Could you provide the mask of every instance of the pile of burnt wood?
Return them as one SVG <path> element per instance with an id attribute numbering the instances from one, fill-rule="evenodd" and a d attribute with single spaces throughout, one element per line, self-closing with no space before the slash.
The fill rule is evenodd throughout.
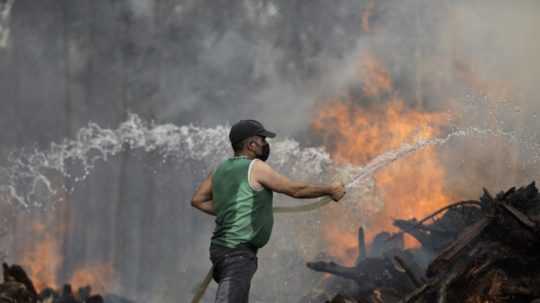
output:
<path id="1" fill-rule="evenodd" d="M 51 288 L 46 288 L 38 293 L 35 288 L 31 280 L 21 266 L 17 265 L 9 265 L 3 262 L 3 274 L 4 282 L 0 284 L 0 303 L 35 303 L 39 302 L 46 303 L 101 303 L 106 302 L 101 296 L 92 294 L 90 286 L 79 288 L 76 293 L 73 292 L 70 285 L 66 284 L 61 291 L 57 291 Z"/>
<path id="2" fill-rule="evenodd" d="M 540 302 L 540 196 L 534 182 L 526 187 L 506 191 L 493 196 L 486 190 L 479 201 L 462 201 L 448 206 L 421 220 L 395 220 L 394 224 L 402 231 L 396 234 L 382 233 L 375 238 L 368 254 L 363 241 L 363 230 L 359 231 L 359 257 L 355 267 L 347 267 L 331 262 L 311 262 L 306 265 L 316 271 L 325 272 L 354 281 L 355 286 L 346 294 L 336 296 L 328 302 L 371 302 L 384 303 L 401 302 L 405 303 L 420 302 L 463 302 L 468 303 L 495 302 Z M 419 241 L 423 247 L 415 249 L 403 249 L 403 233 L 408 233 Z M 318 302 L 311 295 L 304 298 L 302 302 Z"/>

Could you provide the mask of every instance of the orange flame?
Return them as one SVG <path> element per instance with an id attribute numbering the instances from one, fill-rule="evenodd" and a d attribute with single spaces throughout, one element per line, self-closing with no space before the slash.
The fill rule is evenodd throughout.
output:
<path id="1" fill-rule="evenodd" d="M 60 256 L 59 248 L 60 246 L 57 239 L 50 232 L 46 231 L 46 227 L 44 224 L 36 223 L 32 227 L 33 231 L 37 238 L 37 244 L 30 249 L 26 251 L 21 261 L 21 263 L 25 269 L 27 269 L 37 291 L 40 291 L 47 287 L 58 288 L 57 273 L 62 260 Z"/>
<path id="2" fill-rule="evenodd" d="M 87 286 L 91 286 L 93 291 L 99 293 L 103 293 L 106 291 L 110 290 L 110 284 L 114 273 L 113 269 L 112 264 L 91 264 L 78 269 L 75 271 L 70 280 L 70 283 L 74 289 L 81 287 Z"/>
<path id="3" fill-rule="evenodd" d="M 32 231 L 34 239 L 34 244 L 30 248 L 26 250 L 20 261 L 21 264 L 27 271 L 35 287 L 38 292 L 48 287 L 55 289 L 59 288 L 60 284 L 58 280 L 58 275 L 63 261 L 63 257 L 61 253 L 61 243 L 59 240 L 65 231 L 65 227 L 60 227 L 57 233 L 52 232 L 45 224 L 35 222 L 32 226 Z M 114 274 L 113 268 L 111 264 L 107 264 L 95 263 L 97 264 L 83 265 L 75 269 L 69 280 L 69 282 L 74 290 L 86 286 L 91 286 L 94 291 L 101 292 L 107 291 L 113 278 Z"/>
<path id="4" fill-rule="evenodd" d="M 378 61 L 373 56 L 362 56 L 361 63 L 367 75 L 362 76 L 362 91 L 364 96 L 370 97 L 387 98 L 385 105 L 362 107 L 349 98 L 337 99 L 322 106 L 312 123 L 312 128 L 320 134 L 336 162 L 363 165 L 378 155 L 419 139 L 426 139 L 437 137 L 449 114 L 427 112 L 410 108 L 394 91 L 389 75 Z M 366 226 L 366 241 L 371 241 L 376 234 L 382 231 L 396 231 L 391 222 L 395 218 L 419 218 L 447 204 L 450 199 L 444 188 L 445 171 L 438 158 L 435 147 L 428 147 L 393 164 L 376 174 L 375 183 L 378 201 L 366 201 L 358 205 L 364 214 L 368 213 L 369 222 L 350 221 L 344 229 L 335 223 L 343 220 L 343 209 L 336 208 L 323 212 L 323 235 L 329 247 L 329 253 L 345 264 L 352 265 L 357 252 L 357 241 L 356 230 L 361 224 Z M 411 238 L 405 238 L 406 246 L 416 245 Z M 372 207 L 368 204 L 380 203 L 379 207 Z"/>
<path id="5" fill-rule="evenodd" d="M 356 234 L 342 230 L 337 224 L 329 222 L 330 217 L 334 218 L 338 216 L 337 211 L 331 211 L 332 212 L 323 217 L 325 219 L 322 231 L 323 237 L 326 241 L 328 245 L 327 252 L 329 255 L 334 257 L 342 263 L 348 266 L 352 266 L 358 254 L 358 247 Z"/>

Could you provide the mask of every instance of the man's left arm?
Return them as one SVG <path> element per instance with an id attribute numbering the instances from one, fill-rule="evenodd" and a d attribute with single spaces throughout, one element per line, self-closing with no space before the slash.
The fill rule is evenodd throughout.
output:
<path id="1" fill-rule="evenodd" d="M 212 198 L 212 173 L 210 173 L 208 177 L 200 184 L 193 196 L 191 201 L 191 205 L 196 208 L 210 215 L 216 216 L 214 209 Z"/>

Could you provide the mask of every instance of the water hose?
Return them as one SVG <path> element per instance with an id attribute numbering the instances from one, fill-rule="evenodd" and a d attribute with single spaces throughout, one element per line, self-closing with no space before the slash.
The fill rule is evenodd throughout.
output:
<path id="1" fill-rule="evenodd" d="M 294 213 L 310 211 L 318 209 L 328 204 L 333 201 L 329 195 L 315 202 L 310 203 L 298 206 L 280 207 L 274 207 L 273 210 L 274 213 Z M 195 294 L 191 302 L 192 303 L 199 303 L 207 289 L 212 279 L 213 273 L 213 266 L 208 272 L 204 279 L 201 281 L 195 289 Z"/>
<path id="2" fill-rule="evenodd" d="M 281 207 L 274 207 L 273 210 L 274 213 L 293 213 L 310 211 L 318 209 L 324 206 L 333 201 L 329 196 L 325 196 L 327 197 L 322 198 L 318 201 L 310 203 L 297 206 Z"/>

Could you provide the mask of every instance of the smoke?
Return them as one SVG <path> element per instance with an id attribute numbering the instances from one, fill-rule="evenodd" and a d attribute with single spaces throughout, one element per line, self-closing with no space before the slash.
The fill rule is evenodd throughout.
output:
<path id="1" fill-rule="evenodd" d="M 128 2 L 132 9 L 134 14 L 139 17 L 147 17 L 152 15 L 153 8 L 154 4 L 153 1 L 147 0 L 129 0 Z"/>
<path id="2" fill-rule="evenodd" d="M 538 137 L 535 130 L 538 126 L 539 96 L 535 83 L 540 73 L 538 49 L 540 44 L 533 36 L 540 23 L 536 15 L 540 6 L 536 1 L 524 1 L 514 6 L 504 1 L 409 1 L 406 5 L 398 1 L 372 1 L 364 6 L 364 29 L 369 32 L 358 34 L 358 47 L 351 57 L 358 60 L 365 53 L 376 58 L 388 72 L 393 85 L 390 94 L 397 95 L 413 109 L 422 111 L 445 112 L 452 116 L 452 122 L 446 127 L 455 128 L 476 127 L 511 133 L 513 138 L 466 139 L 438 151 L 448 174 L 446 187 L 460 198 L 472 198 L 477 196 L 477 188 L 486 187 L 496 189 L 529 182 L 538 176 Z M 380 106 L 393 100 L 385 96 L 374 98 L 357 93 L 363 78 L 355 76 L 341 95 L 348 97 L 365 111 L 369 111 L 371 106 Z"/>
<path id="3" fill-rule="evenodd" d="M 0 48 L 4 48 L 8 46 L 9 37 L 10 35 L 9 18 L 11 13 L 11 9 L 13 5 L 14 0 L 5 0 L 1 2 L 0 3 Z"/>
<path id="4" fill-rule="evenodd" d="M 461 168 L 465 173 L 467 184 L 460 184 L 456 187 L 470 191 L 471 184 L 476 187 L 484 186 L 495 190 L 529 182 L 538 178 L 538 137 L 534 131 L 539 125 L 536 113 L 540 110 L 539 95 L 534 83 L 540 74 L 539 42 L 532 38 L 534 30 L 540 23 L 536 15 L 540 6 L 535 1 L 525 1 L 511 7 L 503 1 L 473 1 L 451 6 L 448 19 L 441 28 L 440 43 L 448 54 L 452 54 L 451 59 L 446 66 L 452 70 L 445 70 L 454 75 L 453 103 L 461 108 L 461 116 L 457 121 L 458 125 L 475 125 L 503 130 L 514 134 L 514 140 L 505 140 L 489 139 L 478 142 L 465 141 L 458 147 L 462 152 L 448 157 L 452 164 L 461 161 L 461 165 L 446 165 L 455 169 Z M 449 176 L 458 176 L 459 172 L 455 171 Z"/>
<path id="5" fill-rule="evenodd" d="M 356 25 L 359 20 L 360 5 L 350 1 L 338 1 L 330 5 L 322 1 L 306 4 L 283 1 L 247 1 L 225 2 L 204 1 L 195 3 L 185 2 L 167 6 L 172 11 L 165 24 L 157 25 L 152 38 L 167 48 L 158 56 L 160 60 L 152 60 L 147 63 L 161 65 L 163 75 L 160 85 L 164 88 L 162 104 L 154 109 L 157 120 L 183 119 L 204 124 L 231 123 L 243 117 L 251 117 L 261 120 L 284 135 L 292 135 L 306 131 L 314 104 L 322 94 L 336 91 L 346 78 L 337 74 L 348 68 L 348 59 L 358 43 L 355 37 L 360 30 Z M 156 18 L 160 10 L 155 6 L 144 6 L 147 10 L 141 11 L 141 1 L 131 1 L 131 6 L 136 15 Z M 330 9 L 331 14 L 323 14 L 324 9 Z M 291 117 L 280 115 L 286 110 Z"/>

